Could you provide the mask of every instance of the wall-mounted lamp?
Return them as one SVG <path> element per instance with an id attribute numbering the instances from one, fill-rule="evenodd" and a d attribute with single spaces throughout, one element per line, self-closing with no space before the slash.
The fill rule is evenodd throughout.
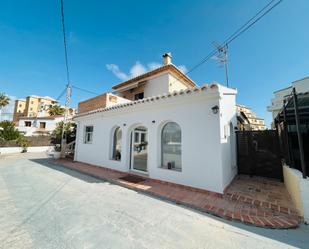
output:
<path id="1" fill-rule="evenodd" d="M 211 108 L 213 113 L 213 114 L 217 114 L 219 110 L 219 109 L 218 105 L 216 105 Z"/>

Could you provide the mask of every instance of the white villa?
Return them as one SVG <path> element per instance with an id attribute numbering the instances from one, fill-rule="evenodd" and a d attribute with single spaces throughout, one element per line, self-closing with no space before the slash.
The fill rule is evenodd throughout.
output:
<path id="1" fill-rule="evenodd" d="M 26 136 L 27 136 L 50 135 L 57 126 L 59 122 L 63 121 L 63 115 L 57 115 L 59 116 L 38 117 L 20 117 L 16 128 L 22 133 Z"/>
<path id="2" fill-rule="evenodd" d="M 171 55 L 166 53 L 163 57 L 163 66 L 114 86 L 114 92 L 104 94 L 80 103 L 78 113 L 73 120 L 77 123 L 77 134 L 75 152 L 75 160 L 120 171 L 134 173 L 152 178 L 220 193 L 224 191 L 237 173 L 236 162 L 236 142 L 234 129 L 237 125 L 235 99 L 237 91 L 218 84 L 213 84 L 198 86 L 175 66 L 171 62 Z"/>

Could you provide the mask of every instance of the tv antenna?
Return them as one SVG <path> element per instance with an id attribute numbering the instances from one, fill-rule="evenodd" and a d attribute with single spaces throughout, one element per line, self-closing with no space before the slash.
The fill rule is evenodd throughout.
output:
<path id="1" fill-rule="evenodd" d="M 212 59 L 217 60 L 220 66 L 224 66 L 225 68 L 226 82 L 226 86 L 229 87 L 228 69 L 228 46 L 227 44 L 221 45 L 216 42 L 213 42 L 213 44 L 216 48 L 217 50 L 217 54 L 213 56 L 212 55 Z"/>

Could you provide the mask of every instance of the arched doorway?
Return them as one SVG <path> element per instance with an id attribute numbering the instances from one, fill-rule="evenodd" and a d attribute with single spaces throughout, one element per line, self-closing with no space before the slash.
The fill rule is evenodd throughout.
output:
<path id="1" fill-rule="evenodd" d="M 147 128 L 143 126 L 139 126 L 135 128 L 134 129 L 131 134 L 131 162 L 130 166 L 131 170 L 133 170 L 143 172 L 147 172 L 148 151 L 148 135 Z"/>

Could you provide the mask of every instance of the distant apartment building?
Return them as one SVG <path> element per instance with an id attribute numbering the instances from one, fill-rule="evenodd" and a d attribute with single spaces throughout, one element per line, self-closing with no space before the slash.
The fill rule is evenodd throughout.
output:
<path id="1" fill-rule="evenodd" d="M 20 118 L 23 117 L 48 117 L 50 116 L 48 112 L 49 107 L 52 105 L 56 104 L 57 102 L 56 100 L 50 97 L 46 96 L 44 97 L 31 95 L 33 96 L 29 96 L 25 98 L 27 99 L 19 99 L 15 101 L 15 106 L 14 108 L 13 121 L 16 125 L 17 124 Z"/>
<path id="2" fill-rule="evenodd" d="M 56 127 L 59 122 L 63 120 L 63 115 L 55 115 L 53 116 L 49 114 L 49 108 L 53 105 L 57 104 L 56 100 L 50 97 L 46 96 L 36 96 L 32 95 L 27 97 L 24 99 L 19 99 L 15 101 L 15 104 L 13 117 L 13 121 L 15 124 L 17 129 L 26 136 L 41 135 L 46 135 L 50 134 Z M 68 114 L 68 119 L 71 119 L 74 114 L 74 109 L 70 108 Z"/>
<path id="3" fill-rule="evenodd" d="M 283 102 L 286 97 L 291 94 L 294 86 L 297 94 L 309 92 L 309 77 L 305 77 L 305 78 L 291 82 L 291 86 L 281 89 L 278 90 L 274 92 L 274 96 L 271 100 L 271 105 L 267 107 L 268 112 L 272 112 L 272 116 L 273 120 L 277 117 L 278 114 L 281 110 L 283 106 Z"/>
<path id="4" fill-rule="evenodd" d="M 262 118 L 257 117 L 255 113 L 249 107 L 242 105 L 237 104 L 236 106 L 237 114 L 237 118 L 238 122 L 237 127 L 238 125 L 238 130 L 265 130 L 266 128 L 264 119 Z"/>

